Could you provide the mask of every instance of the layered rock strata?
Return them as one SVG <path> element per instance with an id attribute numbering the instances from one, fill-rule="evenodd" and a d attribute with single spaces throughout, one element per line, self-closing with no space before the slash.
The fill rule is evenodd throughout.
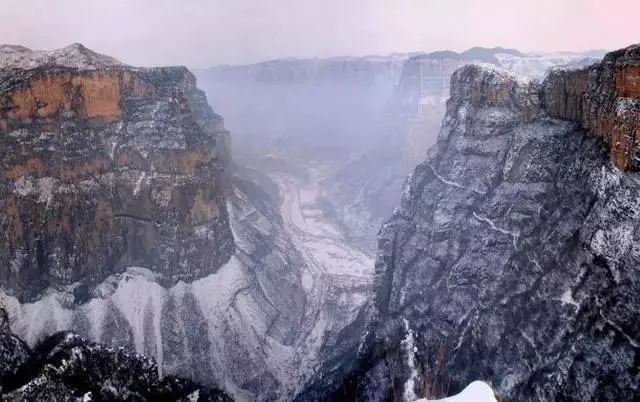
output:
<path id="1" fill-rule="evenodd" d="M 586 68 L 574 70 L 553 70 L 544 83 L 544 96 L 545 108 L 551 116 L 578 122 L 583 128 L 591 134 L 602 137 L 609 147 L 611 158 L 617 168 L 624 171 L 640 169 L 640 46 L 637 45 L 608 54 L 603 61 Z"/>
<path id="2" fill-rule="evenodd" d="M 373 261 L 344 244 L 334 227 L 326 225 L 313 204 L 314 187 L 304 188 L 298 177 L 271 173 L 276 181 L 257 171 L 230 164 L 228 135 L 220 118 L 212 112 L 190 73 L 182 68 L 142 69 L 126 66 L 78 45 L 51 52 L 35 52 L 22 48 L 0 46 L 3 130 L 0 139 L 7 152 L 2 155 L 1 198 L 6 213 L 0 212 L 7 247 L 0 250 L 5 265 L 0 270 L 0 301 L 11 314 L 11 329 L 32 348 L 57 331 L 72 330 L 84 339 L 155 358 L 160 376 L 176 375 L 228 391 L 237 401 L 288 400 L 326 359 L 338 359 L 343 346 L 357 343 L 357 335 L 344 340 L 344 334 L 363 324 L 360 309 L 370 295 Z"/>
<path id="3" fill-rule="evenodd" d="M 229 140 L 220 117 L 211 111 L 192 74 L 182 67 L 143 69 L 118 64 L 79 45 L 74 45 L 47 57 L 39 53 L 30 54 L 19 49 L 4 58 L 0 76 L 0 231 L 5 234 L 0 241 L 0 281 L 4 289 L 22 300 L 33 300 L 47 288 L 73 286 L 78 299 L 87 298 L 86 289 L 131 266 L 144 266 L 161 275 L 165 284 L 174 284 L 181 280 L 193 280 L 215 272 L 230 257 L 234 248 L 224 197 L 228 187 Z"/>

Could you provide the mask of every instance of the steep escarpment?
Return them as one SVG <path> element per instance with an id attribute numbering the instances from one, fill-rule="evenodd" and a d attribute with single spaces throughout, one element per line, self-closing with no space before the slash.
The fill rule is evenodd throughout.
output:
<path id="1" fill-rule="evenodd" d="M 5 55 L 0 73 L 0 146 L 2 150 L 0 180 L 0 230 L 5 233 L 0 250 L 0 278 L 4 290 L 24 301 L 33 300 L 49 287 L 58 288 L 74 285 L 78 299 L 86 298 L 86 289 L 131 266 L 146 267 L 159 274 L 167 284 L 196 279 L 217 271 L 233 252 L 233 240 L 229 226 L 224 194 L 228 187 L 227 168 L 229 157 L 228 133 L 222 127 L 222 119 L 211 111 L 202 92 L 197 89 L 194 76 L 184 68 L 139 69 L 117 64 L 77 44 L 47 57 L 17 49 L 11 58 Z"/>
<path id="2" fill-rule="evenodd" d="M 363 154 L 343 166 L 326 181 L 326 203 L 333 209 L 338 220 L 344 224 L 352 238 L 356 239 L 365 247 L 375 250 L 375 238 L 380 227 L 390 216 L 400 200 L 399 195 L 406 177 L 424 158 L 428 150 L 436 141 L 445 112 L 450 90 L 449 86 L 451 74 L 464 65 L 475 63 L 488 63 L 535 78 L 542 78 L 548 70 L 555 66 L 568 64 L 580 66 L 596 61 L 585 54 L 528 55 L 512 50 L 497 48 L 493 49 L 476 48 L 460 53 L 445 51 L 411 57 L 405 63 L 393 94 L 387 102 L 385 113 L 379 116 L 376 134 L 371 137 Z"/>
<path id="3" fill-rule="evenodd" d="M 613 166 L 607 154 L 607 143 L 597 136 L 587 134 L 591 127 L 556 119 L 550 106 L 550 80 L 543 85 L 493 68 L 469 66 L 455 72 L 451 81 L 451 95 L 438 141 L 407 181 L 400 206 L 379 234 L 375 303 L 370 312 L 370 324 L 355 367 L 330 368 L 300 398 L 322 400 L 333 390 L 333 399 L 383 400 L 414 399 L 435 379 L 454 393 L 476 379 L 489 380 L 503 400 L 634 400 L 640 394 L 638 365 L 640 302 L 638 291 L 640 220 L 637 213 L 640 193 L 640 180 L 635 173 L 622 173 Z M 597 71 L 622 52 L 607 56 Z M 580 90 L 568 85 L 563 93 Z"/>
<path id="4" fill-rule="evenodd" d="M 269 175 L 230 162 L 229 134 L 223 127 L 221 118 L 211 111 L 193 76 L 184 68 L 133 68 L 77 45 L 51 52 L 38 52 L 19 47 L 0 47 L 1 122 L 2 170 L 0 177 L 0 225 L 5 235 L 0 251 L 0 301 L 9 312 L 11 329 L 31 348 L 55 332 L 71 330 L 84 339 L 155 359 L 159 376 L 176 375 L 224 390 L 240 401 L 287 399 L 323 364 L 326 356 L 338 355 L 341 347 L 357 342 L 357 335 L 343 342 L 340 336 L 362 323 L 360 309 L 370 295 L 373 261 L 343 244 L 335 228 L 324 225 L 313 200 L 316 188 L 300 189 L 296 177 L 265 170 Z"/>
<path id="5" fill-rule="evenodd" d="M 111 275 L 90 291 L 86 299 L 77 300 L 72 289 L 49 290 L 34 302 L 24 303 L 0 292 L 0 302 L 4 302 L 12 318 L 11 329 L 31 346 L 36 345 L 42 337 L 63 330 L 73 330 L 84 338 L 143 354 L 155 359 L 162 375 L 172 374 L 208 385 L 221 387 L 236 399 L 242 401 L 289 399 L 327 358 L 339 358 L 340 349 L 358 341 L 357 331 L 344 340 L 345 334 L 354 326 L 362 325 L 360 309 L 370 295 L 370 273 L 357 275 L 352 268 L 372 269 L 372 261 L 360 262 L 352 255 L 331 258 L 339 249 L 331 243 L 324 243 L 320 233 L 307 240 L 298 234 L 307 224 L 296 221 L 301 227 L 291 227 L 290 216 L 297 217 L 302 211 L 292 209 L 301 202 L 289 200 L 297 194 L 295 186 L 281 191 L 268 177 L 252 169 L 234 167 L 226 203 L 236 247 L 233 256 L 217 272 L 193 281 L 166 286 L 158 273 L 143 267 L 128 267 L 125 272 Z M 329 267 L 345 274 L 324 272 Z"/>
<path id="6" fill-rule="evenodd" d="M 608 54 L 601 62 L 586 68 L 575 70 L 555 70 L 544 80 L 545 108 L 552 117 L 576 121 L 590 133 L 602 137 L 609 147 L 612 160 L 617 168 L 624 171 L 640 169 L 640 46 L 637 45 Z"/>
<path id="7" fill-rule="evenodd" d="M 84 338 L 115 348 L 119 347 L 156 359 L 160 375 L 176 375 L 208 385 L 222 387 L 237 400 L 269 399 L 297 385 L 298 376 L 308 373 L 309 368 L 301 363 L 300 354 L 305 354 L 311 366 L 319 350 L 307 346 L 305 334 L 322 305 L 310 306 L 300 278 L 305 263 L 284 231 L 277 207 L 277 197 L 263 190 L 247 172 L 235 172 L 230 181 L 231 185 L 225 203 L 236 248 L 230 259 L 216 272 L 194 280 L 168 285 L 161 274 L 148 267 L 132 266 L 120 273 L 111 274 L 94 287 L 88 287 L 84 298 L 79 299 L 74 288 L 50 289 L 33 302 L 25 303 L 14 297 L 0 293 L 0 299 L 6 306 L 12 319 L 11 326 L 14 332 L 30 346 L 37 345 L 40 339 L 58 331 L 72 330 Z M 306 314 L 311 315 L 311 319 L 304 320 Z"/>
<path id="8" fill-rule="evenodd" d="M 343 224 L 351 238 L 365 249 L 374 251 L 377 232 L 399 202 L 399 196 L 405 177 L 423 157 L 425 152 L 434 143 L 445 109 L 445 103 L 449 93 L 448 82 L 450 75 L 458 68 L 475 60 L 448 53 L 412 57 L 405 63 L 392 95 L 387 99 L 385 111 L 376 117 L 378 125 L 370 131 L 372 138 L 365 142 L 362 154 L 342 166 L 324 182 L 326 188 L 324 195 L 328 210 L 333 211 L 337 221 Z"/>

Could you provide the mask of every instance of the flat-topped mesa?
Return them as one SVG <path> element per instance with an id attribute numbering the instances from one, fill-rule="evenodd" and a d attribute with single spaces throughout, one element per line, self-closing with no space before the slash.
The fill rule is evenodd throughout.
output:
<path id="1" fill-rule="evenodd" d="M 110 57 L 97 54 L 79 44 L 74 44 L 65 48 L 48 52 L 36 51 L 14 46 L 0 45 L 0 130 L 7 131 L 25 124 L 40 123 L 51 123 L 55 120 L 68 119 L 86 119 L 96 123 L 108 123 L 122 119 L 123 110 L 128 100 L 169 96 L 176 90 L 202 98 L 202 94 L 197 91 L 195 78 L 185 67 L 138 68 L 127 66 Z M 222 130 L 222 120 L 210 111 L 198 107 L 198 112 L 204 112 L 200 117 L 213 124 L 213 131 Z"/>
<path id="2" fill-rule="evenodd" d="M 546 78 L 543 85 L 544 108 L 553 117 L 575 121 L 589 132 L 602 137 L 609 146 L 612 161 L 619 170 L 640 170 L 640 45 L 634 45 L 627 48 L 608 53 L 602 61 L 586 68 L 575 70 L 554 70 Z"/>
<path id="3" fill-rule="evenodd" d="M 147 267 L 160 274 L 167 283 L 194 279 L 216 271 L 233 252 L 233 240 L 228 223 L 224 195 L 228 182 L 229 140 L 222 119 L 209 108 L 204 93 L 197 89 L 195 77 L 184 67 L 134 68 L 93 52 L 78 44 L 62 49 L 50 52 L 35 52 L 15 46 L 0 46 L 0 231 L 6 234 L 0 241 L 0 282 L 4 289 L 24 300 L 32 298 L 48 287 L 98 283 L 107 276 L 131 266 Z"/>

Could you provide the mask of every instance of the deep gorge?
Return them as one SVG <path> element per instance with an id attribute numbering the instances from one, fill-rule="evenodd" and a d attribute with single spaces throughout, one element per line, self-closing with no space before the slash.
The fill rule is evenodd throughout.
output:
<path id="1" fill-rule="evenodd" d="M 0 227 L 5 234 L 0 251 L 0 302 L 8 315 L 0 324 L 1 357 L 8 368 L 0 377 L 9 400 L 29 400 L 59 393 L 70 398 L 91 394 L 109 400 L 139 387 L 162 390 L 147 397 L 253 400 L 386 400 L 419 398 L 426 367 L 443 365 L 451 393 L 476 380 L 489 381 L 504 400 L 631 400 L 639 393 L 637 267 L 637 142 L 640 102 L 637 86 L 640 55 L 637 45 L 607 54 L 602 60 L 574 55 L 548 60 L 503 48 L 372 58 L 289 60 L 189 72 L 186 68 L 135 68 L 76 44 L 50 53 L 0 46 Z M 115 384 L 113 389 L 73 381 L 76 369 Z M 114 359 L 128 367 L 124 377 L 109 378 Z M 78 356 L 100 356 L 94 367 Z M 39 356 L 43 339 L 53 346 Z M 26 374 L 24 363 L 40 361 Z M 137 369 L 146 374 L 138 386 Z"/>

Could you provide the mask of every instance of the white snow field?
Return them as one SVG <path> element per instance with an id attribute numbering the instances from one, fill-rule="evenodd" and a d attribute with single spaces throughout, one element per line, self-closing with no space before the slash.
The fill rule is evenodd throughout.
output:
<path id="1" fill-rule="evenodd" d="M 457 395 L 437 400 L 418 399 L 414 402 L 498 402 L 491 387 L 486 382 L 480 381 L 475 381 L 470 384 L 461 392 Z"/>

